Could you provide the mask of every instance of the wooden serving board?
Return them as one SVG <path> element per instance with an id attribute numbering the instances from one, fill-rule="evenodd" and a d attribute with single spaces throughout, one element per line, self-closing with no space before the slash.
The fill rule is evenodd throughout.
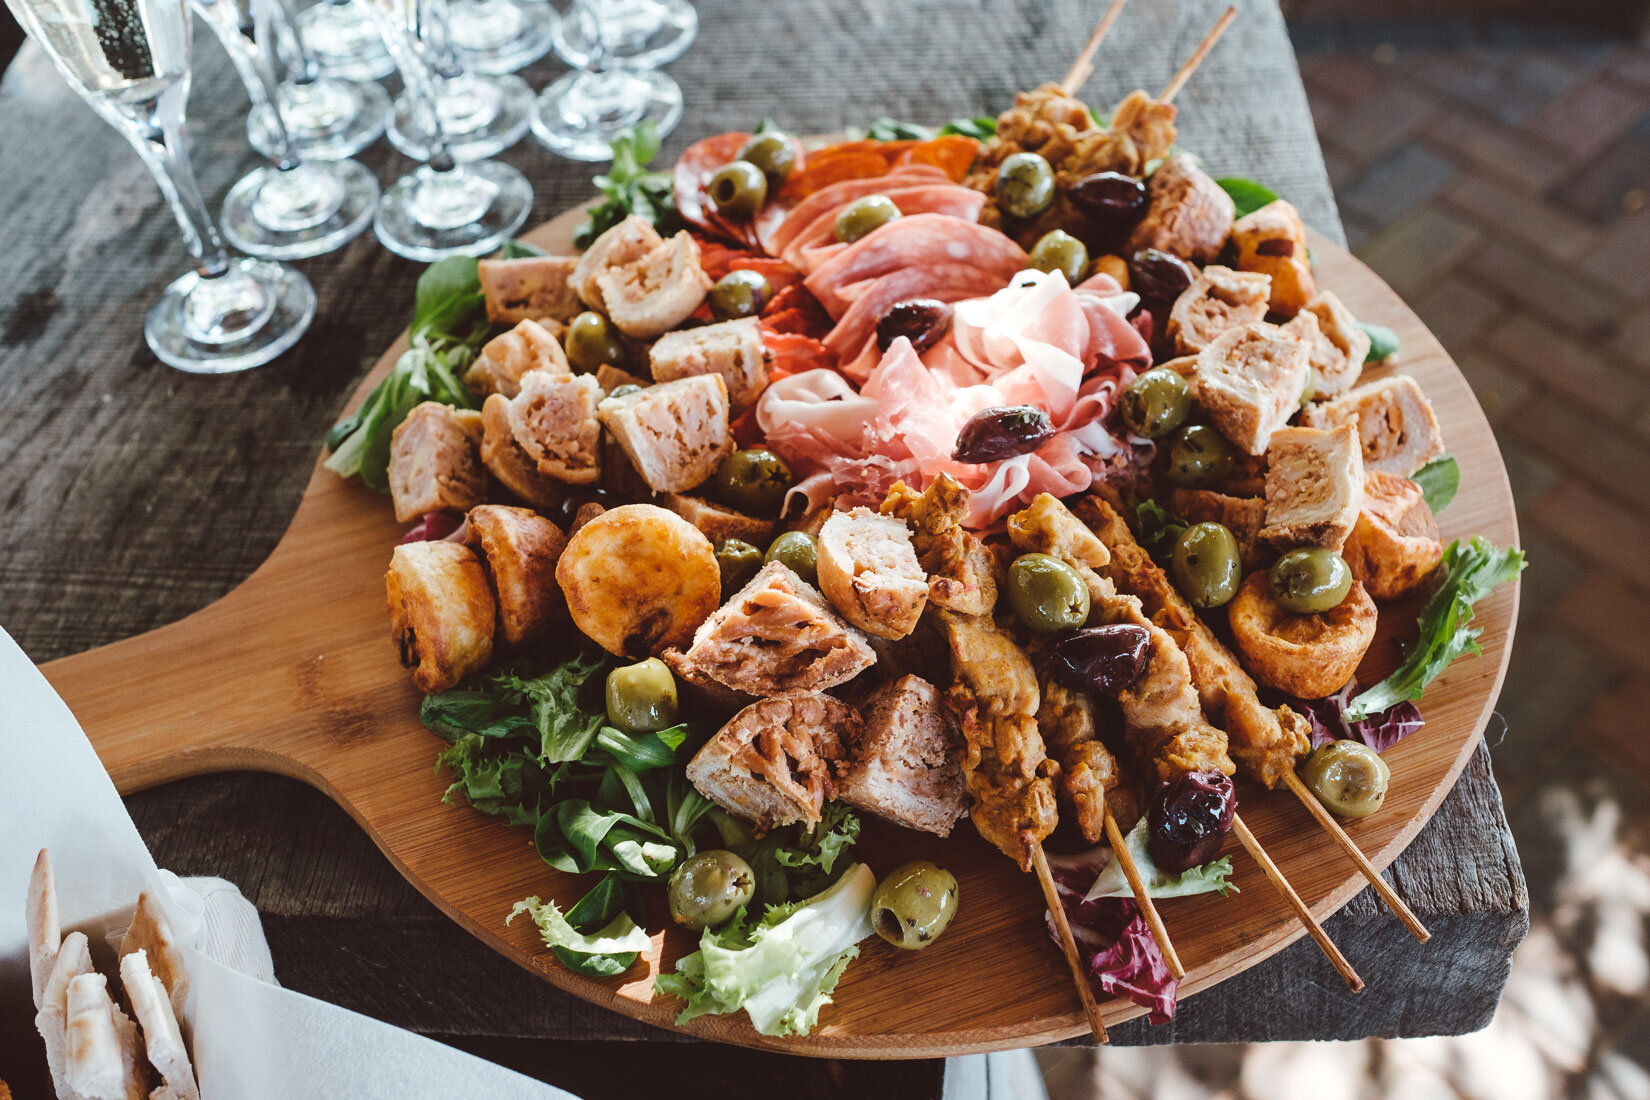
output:
<path id="1" fill-rule="evenodd" d="M 531 893 L 570 906 L 592 879 L 551 871 L 535 854 L 529 832 L 440 799 L 448 780 L 433 769 L 441 743 L 417 722 L 419 697 L 389 638 L 382 575 L 401 532 L 386 499 L 317 466 L 285 536 L 265 563 L 222 600 L 174 624 L 44 666 L 46 675 L 72 708 L 122 793 L 208 772 L 251 768 L 293 776 L 320 788 L 353 816 L 411 883 L 466 929 L 520 965 L 585 999 L 665 1028 L 673 1026 L 680 1002 L 651 993 L 654 975 L 694 948 L 697 938 L 670 925 L 659 896 L 651 900 L 652 948 L 621 978 L 595 981 L 559 966 L 526 920 L 504 925 L 513 902 Z M 1087 1033 L 1063 959 L 1044 931 L 1038 886 L 964 825 L 945 841 L 868 819 L 854 855 L 881 873 L 910 858 L 929 858 L 953 870 L 960 882 L 961 912 L 942 940 L 920 953 L 901 953 L 873 938 L 848 970 L 813 1035 L 780 1040 L 757 1035 L 744 1016 L 698 1018 L 683 1029 L 703 1038 L 819 1056 L 873 1058 L 929 1057 L 1049 1043 Z M 1458 662 L 1426 692 L 1424 729 L 1387 752 L 1393 782 L 1383 809 L 1347 828 L 1378 868 L 1387 866 L 1420 830 L 1450 790 L 1489 718 L 1507 663 L 1519 596 L 1516 583 L 1496 591 L 1476 608 L 1485 654 Z M 1430 396 L 1462 472 L 1461 493 L 1439 518 L 1446 539 L 1480 533 L 1502 545 L 1518 541 L 1512 496 L 1494 437 L 1466 381 L 1423 324 L 1372 271 L 1316 234 L 1311 239 L 1321 285 L 1335 290 L 1359 318 L 1392 326 L 1403 343 L 1397 368 L 1416 377 Z M 1228 844 L 1241 894 L 1167 900 L 1159 905 L 1188 973 L 1179 995 L 1187 997 L 1261 961 L 1301 936 L 1301 927 L 1233 837 Z M 1289 794 L 1240 783 L 1242 815 L 1316 915 L 1324 918 L 1364 888 L 1364 882 Z M 1361 670 L 1366 683 L 1395 664 L 1398 640 L 1414 635 L 1411 606 L 1383 608 L 1380 636 Z M 527 236 L 550 251 L 566 251 L 581 214 L 574 210 Z M 352 408 L 406 348 L 404 335 L 382 358 L 352 399 Z M 1139 1007 L 1115 999 L 1102 1004 L 1108 1023 L 1140 1015 Z M 1379 965 L 1366 966 L 1367 996 L 1382 996 Z"/>

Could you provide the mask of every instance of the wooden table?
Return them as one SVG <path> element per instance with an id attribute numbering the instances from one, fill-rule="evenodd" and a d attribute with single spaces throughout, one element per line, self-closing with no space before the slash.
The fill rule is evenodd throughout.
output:
<path id="1" fill-rule="evenodd" d="M 0 84 L 0 158 L 8 201 L 0 209 L 0 494 L 0 623 L 40 662 L 167 624 L 219 597 L 262 561 L 290 519 L 322 435 L 365 370 L 406 323 L 418 266 L 387 253 L 370 236 L 333 255 L 302 263 L 322 302 L 314 327 L 297 349 L 272 365 L 235 377 L 193 378 L 159 365 L 141 340 L 143 312 L 186 262 L 172 221 L 134 154 L 63 86 L 37 49 L 26 46 Z M 678 1038 L 588 1006 L 522 972 L 470 939 L 405 884 L 342 812 L 296 781 L 237 773 L 176 783 L 126 800 L 161 866 L 233 879 L 262 910 L 281 980 L 289 986 L 524 1067 L 593 1096 L 618 1095 L 673 1074 L 656 1058 L 613 1058 L 613 1040 Z M 1016 89 L 1059 77 L 1102 7 L 1097 1 L 838 5 L 822 0 L 767 5 L 703 0 L 699 43 L 669 70 L 683 84 L 688 109 L 663 159 L 695 137 L 772 118 L 795 132 L 829 131 L 885 115 L 927 122 L 1004 108 Z M 1308 940 L 1183 1005 L 1172 1026 L 1123 1025 L 1112 1032 L 1117 1043 L 1325 1039 L 1469 1032 L 1488 1022 L 1527 924 L 1526 887 L 1483 749 L 1435 818 L 1390 873 L 1436 937 L 1422 948 L 1366 890 L 1327 925 L 1372 986 L 1361 998 L 1347 993 Z M 1182 145 L 1199 152 L 1214 174 L 1257 177 L 1293 201 L 1313 226 L 1340 240 L 1340 227 L 1281 16 L 1272 2 L 1252 2 L 1180 98 Z M 1087 95 L 1105 105 L 1138 84 L 1159 87 L 1222 8 L 1217 0 L 1135 3 L 1100 52 Z M 191 109 L 197 171 L 211 203 L 258 161 L 244 139 L 245 100 L 214 42 L 200 34 Z M 789 1090 L 937 1092 L 938 1065 L 833 1068 L 829 1074 L 790 1074 L 774 1056 L 677 1047 L 669 1062 L 735 1071 L 754 1092 L 783 1077 Z M 536 186 L 535 223 L 590 195 L 590 166 L 556 160 L 528 140 L 506 155 Z M 386 183 L 409 165 L 382 142 L 360 158 Z M 560 70 L 545 60 L 524 74 L 536 88 Z"/>

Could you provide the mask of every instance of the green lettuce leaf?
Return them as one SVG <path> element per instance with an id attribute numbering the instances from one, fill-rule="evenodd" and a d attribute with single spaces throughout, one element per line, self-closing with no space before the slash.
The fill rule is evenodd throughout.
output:
<path id="1" fill-rule="evenodd" d="M 625 972 L 651 944 L 647 931 L 639 927 L 624 908 L 622 885 L 610 875 L 564 916 L 554 902 L 544 903 L 535 895 L 517 902 L 506 919 L 507 925 L 524 912 L 528 914 L 538 928 L 545 943 L 564 964 L 576 972 L 594 976 L 612 976 Z M 594 923 L 605 915 L 606 919 L 595 932 L 585 933 L 579 927 Z"/>
<path id="2" fill-rule="evenodd" d="M 495 742 L 474 733 L 462 733 L 437 758 L 437 770 L 446 767 L 455 777 L 443 796 L 443 801 L 453 803 L 459 794 L 475 809 L 502 817 L 508 824 L 537 826 L 544 801 L 550 796 L 554 786 L 554 777 L 528 755 L 519 751 L 496 751 Z"/>
<path id="3" fill-rule="evenodd" d="M 574 242 L 579 249 L 586 248 L 599 236 L 631 215 L 641 217 L 668 235 L 677 218 L 673 194 L 673 181 L 668 174 L 652 171 L 647 168 L 660 149 L 660 137 L 653 120 L 645 120 L 639 127 L 622 129 L 610 142 L 612 160 L 607 172 L 593 177 L 593 182 L 604 199 L 588 209 L 588 221 L 575 233 Z"/>
<path id="4" fill-rule="evenodd" d="M 1134 501 L 1134 527 L 1137 540 L 1153 559 L 1161 565 L 1171 556 L 1175 545 L 1188 526 L 1184 520 L 1174 515 L 1152 499 Z"/>
<path id="5" fill-rule="evenodd" d="M 485 320 L 484 298 L 478 272 L 478 259 L 470 256 L 451 256 L 430 264 L 420 275 L 417 284 L 413 319 L 409 331 L 412 336 L 430 333 L 448 335 L 469 331 L 478 320 Z"/>
<path id="6" fill-rule="evenodd" d="M 1240 218 L 1278 199 L 1278 195 L 1271 189 L 1255 181 L 1238 177 L 1224 177 L 1215 181 L 1232 198 L 1235 207 L 1234 218 Z"/>
<path id="7" fill-rule="evenodd" d="M 1228 880 L 1232 870 L 1230 856 L 1225 856 L 1177 874 L 1166 872 L 1156 865 L 1148 850 L 1148 823 L 1143 817 L 1125 838 L 1125 844 L 1149 896 L 1153 898 L 1177 897 L 1218 891 L 1223 897 L 1239 889 Z M 1121 861 L 1114 857 L 1100 874 L 1085 896 L 1085 902 L 1104 897 L 1134 898 L 1134 894 L 1123 871 Z"/>
<path id="8" fill-rule="evenodd" d="M 860 819 L 844 804 L 832 802 L 823 807 L 820 824 L 810 829 L 797 825 L 771 831 L 761 839 L 739 842 L 724 829 L 724 842 L 751 866 L 755 879 L 755 890 L 752 904 L 756 906 L 777 906 L 796 896 L 816 893 L 829 885 L 838 860 L 857 840 L 860 830 Z"/>
<path id="9" fill-rule="evenodd" d="M 1453 455 L 1445 454 L 1434 459 L 1413 474 L 1411 479 L 1422 489 L 1425 502 L 1434 515 L 1452 502 L 1457 493 L 1460 480 L 1460 467 Z"/>
<path id="10" fill-rule="evenodd" d="M 657 977 L 655 991 L 676 996 L 686 1002 L 678 1023 L 706 1014 L 726 1014 L 744 1010 L 760 1034 L 775 1036 L 805 1034 L 818 1024 L 818 1016 L 847 965 L 858 955 L 857 943 L 873 933 L 868 910 L 876 877 L 862 864 L 852 864 L 833 887 L 799 904 L 773 909 L 753 927 L 738 918 L 722 931 L 705 930 L 698 951 L 679 960 L 677 971 Z"/>
<path id="11" fill-rule="evenodd" d="M 1399 351 L 1399 340 L 1395 332 L 1390 327 L 1368 322 L 1356 322 L 1370 336 L 1371 346 L 1364 360 L 1365 364 L 1374 364 L 1386 361 Z"/>
<path id="12" fill-rule="evenodd" d="M 1526 564 L 1524 554 L 1516 548 L 1499 549 L 1479 535 L 1464 544 L 1457 539 L 1445 552 L 1441 565 L 1442 583 L 1420 610 L 1417 640 L 1405 649 L 1404 661 L 1390 676 L 1355 697 L 1346 709 L 1346 717 L 1353 722 L 1380 713 L 1403 700 L 1420 701 L 1425 687 L 1459 656 L 1483 652 L 1477 641 L 1482 630 L 1472 628 L 1473 605 L 1500 584 L 1516 578 Z"/>
<path id="13" fill-rule="evenodd" d="M 934 136 L 934 131 L 922 125 L 898 120 L 885 116 L 872 121 L 865 130 L 865 137 L 874 141 L 919 140 L 928 140 Z"/>
<path id="14" fill-rule="evenodd" d="M 997 129 L 997 120 L 995 116 L 984 115 L 970 118 L 956 118 L 949 121 L 940 128 L 937 136 L 945 136 L 956 134 L 974 138 L 983 143 L 995 136 Z"/>
<path id="15" fill-rule="evenodd" d="M 668 832 L 639 817 L 582 799 L 564 799 L 539 816 L 533 841 L 541 857 L 553 868 L 572 873 L 619 871 L 647 880 L 667 875 L 684 854 Z"/>
<path id="16" fill-rule="evenodd" d="M 547 764 L 574 761 L 582 757 L 606 722 L 605 705 L 587 695 L 585 685 L 598 675 L 606 672 L 612 662 L 605 653 L 593 649 L 578 655 L 538 678 L 524 679 L 512 672 L 496 677 L 495 689 L 527 701 L 535 724 L 541 734 L 540 755 Z"/>

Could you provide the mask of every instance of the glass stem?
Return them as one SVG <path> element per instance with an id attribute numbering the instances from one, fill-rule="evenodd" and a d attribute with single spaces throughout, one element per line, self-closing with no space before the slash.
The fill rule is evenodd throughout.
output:
<path id="1" fill-rule="evenodd" d="M 180 100 L 186 93 L 181 89 L 172 89 L 164 94 L 155 112 L 135 126 L 123 126 L 122 130 L 154 176 L 156 183 L 178 223 L 197 272 L 205 279 L 216 279 L 230 269 L 230 258 L 202 197 L 189 162 L 188 146 L 183 132 L 181 102 L 168 111 L 167 97 L 177 96 Z"/>
<path id="2" fill-rule="evenodd" d="M 418 43 L 416 31 L 423 18 L 421 11 L 414 15 L 412 25 L 380 13 L 377 4 L 364 3 L 380 29 L 384 45 L 399 72 L 412 108 L 418 114 L 418 125 L 429 137 L 429 154 L 427 162 L 431 169 L 443 173 L 454 171 L 457 165 L 442 125 L 436 105 L 438 93 L 434 73 Z"/>
<path id="3" fill-rule="evenodd" d="M 305 85 L 314 84 L 320 77 L 319 65 L 305 42 L 298 21 L 295 0 L 275 0 L 279 10 L 271 12 L 280 51 L 284 56 L 287 69 L 294 84 Z M 267 61 L 273 70 L 275 57 L 271 56 Z M 269 49 L 274 50 L 276 43 L 272 41 Z"/>
<path id="4" fill-rule="evenodd" d="M 271 120 L 271 163 L 282 172 L 298 168 L 299 161 L 278 106 L 278 80 L 273 62 L 273 31 L 269 9 L 275 0 L 204 0 L 196 6 L 220 41 L 238 73 L 254 109 L 266 108 Z"/>

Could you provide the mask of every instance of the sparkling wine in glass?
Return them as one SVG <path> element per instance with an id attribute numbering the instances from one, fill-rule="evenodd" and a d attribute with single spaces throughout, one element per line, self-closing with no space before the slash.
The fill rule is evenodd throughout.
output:
<path id="1" fill-rule="evenodd" d="M 598 35 L 590 22 L 571 19 L 561 21 L 555 35 L 555 49 L 563 60 L 577 68 L 591 68 L 599 51 L 610 63 L 645 69 L 661 67 L 681 55 L 696 37 L 698 26 L 696 10 L 688 0 L 601 0 L 599 18 L 602 32 Z"/>
<path id="2" fill-rule="evenodd" d="M 437 106 L 437 78 L 420 43 L 420 29 L 429 7 L 420 0 L 360 0 L 376 22 L 406 86 L 406 98 L 429 140 L 426 162 L 390 186 L 382 198 L 373 227 L 384 246 L 408 258 L 428 262 L 454 254 L 483 255 L 500 247 L 524 222 L 531 208 L 532 190 L 522 173 L 507 164 L 486 160 L 460 162 L 449 143 Z"/>
<path id="3" fill-rule="evenodd" d="M 380 190 L 373 175 L 353 160 L 307 162 L 301 159 L 275 106 L 279 86 L 274 69 L 277 4 L 272 0 L 191 0 L 191 6 L 220 40 L 242 80 L 255 111 L 262 109 L 270 116 L 272 149 L 271 165 L 254 171 L 234 185 L 226 198 L 220 219 L 226 236 L 239 250 L 273 260 L 303 258 L 330 252 L 360 234 L 372 220 Z"/>
<path id="4" fill-rule="evenodd" d="M 310 160 L 336 160 L 350 157 L 378 140 L 387 125 L 390 105 L 387 93 L 376 82 L 347 80 L 325 74 L 307 42 L 292 0 L 279 0 L 269 14 L 274 33 L 273 38 L 260 43 L 271 54 L 269 63 L 287 74 L 278 87 L 273 103 L 279 110 L 279 119 L 270 105 L 255 106 L 248 118 L 248 138 L 253 147 L 269 159 L 277 156 L 275 125 L 279 122 L 299 154 Z"/>
<path id="5" fill-rule="evenodd" d="M 98 113 L 125 136 L 149 168 L 177 220 L 196 269 L 171 283 L 148 312 L 144 336 L 156 355 L 174 368 L 197 373 L 223 373 L 262 365 L 293 345 L 309 327 L 316 306 L 313 289 L 300 274 L 276 262 L 230 258 L 206 209 L 190 166 L 182 125 L 190 77 L 190 25 L 184 0 L 5 0 L 20 24 L 42 47 L 71 87 Z"/>
<path id="6" fill-rule="evenodd" d="M 412 45 L 433 75 L 436 117 L 449 150 L 457 160 L 466 161 L 488 158 L 516 144 L 527 132 L 534 105 L 533 91 L 521 78 L 509 75 L 487 76 L 467 70 L 451 38 L 446 0 L 407 0 L 413 5 L 416 37 Z M 428 160 L 432 153 L 433 131 L 410 84 L 394 104 L 387 136 L 395 147 L 413 159 Z"/>
<path id="7" fill-rule="evenodd" d="M 354 0 L 321 0 L 298 15 L 299 30 L 323 74 L 341 79 L 365 83 L 383 79 L 395 71 L 395 62 L 383 43 L 377 26 L 369 15 L 358 7 Z"/>
<path id="8" fill-rule="evenodd" d="M 555 9 L 545 0 L 449 0 L 447 14 L 448 36 L 461 64 L 467 71 L 484 74 L 501 75 L 517 71 L 543 56 L 553 45 L 559 20 Z"/>
<path id="9" fill-rule="evenodd" d="M 580 25 L 579 36 L 590 44 L 580 67 L 555 81 L 540 94 L 531 127 L 538 140 L 552 151 L 573 160 L 600 161 L 611 158 L 611 139 L 624 129 L 651 120 L 661 136 L 669 133 L 680 119 L 682 104 L 681 89 L 668 75 L 618 62 L 611 48 L 610 0 L 599 5 L 591 0 L 575 0 L 561 23 Z"/>

